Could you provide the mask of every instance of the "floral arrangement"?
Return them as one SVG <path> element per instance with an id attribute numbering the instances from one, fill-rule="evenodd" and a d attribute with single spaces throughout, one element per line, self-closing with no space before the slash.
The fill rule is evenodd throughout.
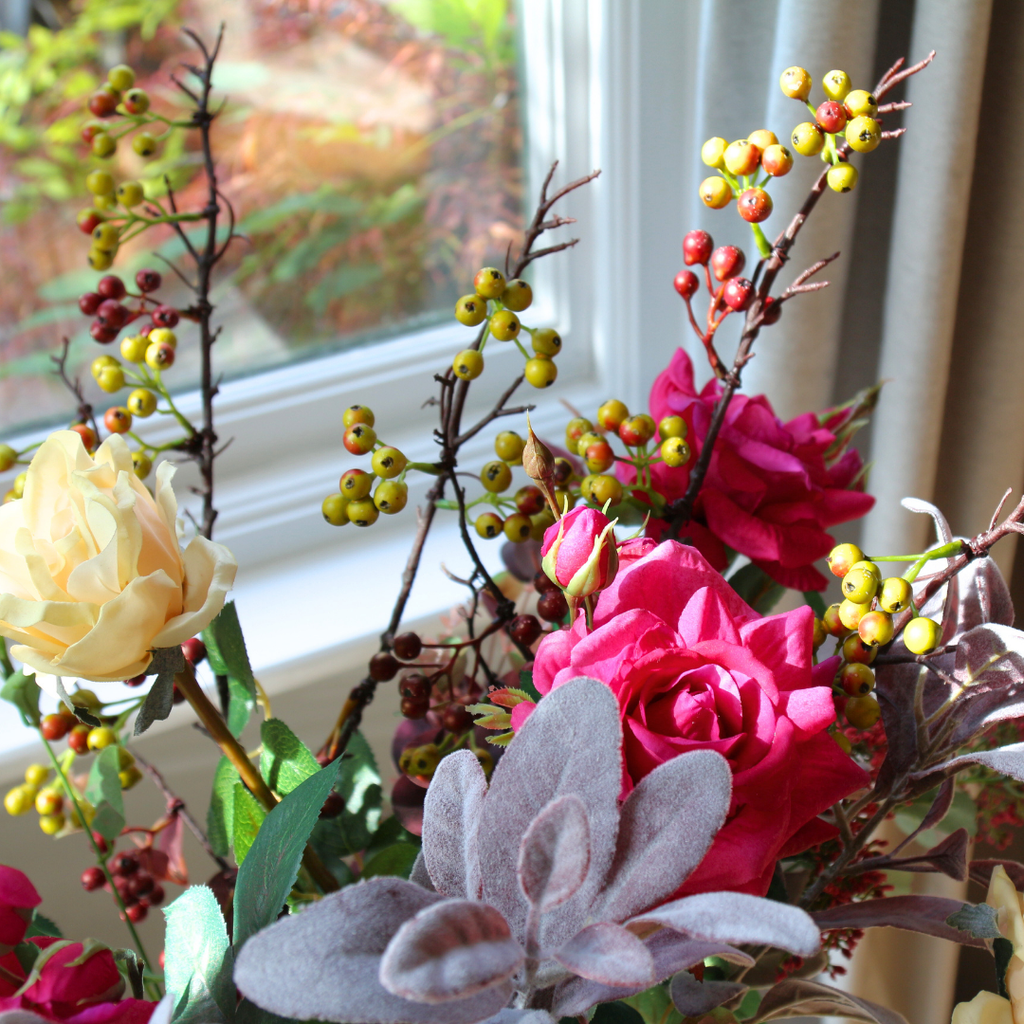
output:
<path id="1" fill-rule="evenodd" d="M 715 376 L 700 392 L 682 348 L 658 378 L 643 413 L 614 398 L 567 423 L 563 445 L 539 438 L 511 397 L 524 382 L 542 391 L 556 383 L 561 337 L 550 325 L 526 326 L 532 261 L 571 249 L 576 239 L 538 248 L 540 237 L 571 222 L 554 208 L 593 174 L 552 191 L 553 166 L 514 261 L 480 270 L 454 316 L 478 333 L 437 377 L 437 460 L 418 464 L 385 440 L 370 408 L 353 405 L 337 425 L 345 451 L 369 463 L 346 467 L 321 508 L 326 525 L 365 527 L 406 507 L 410 472 L 431 477 L 382 645 L 320 744 L 307 745 L 275 716 L 253 675 L 230 590 L 237 565 L 217 541 L 213 273 L 236 237 L 234 212 L 217 187 L 211 83 L 219 47 L 192 36 L 201 58 L 178 85 L 189 112 L 161 112 L 124 65 L 91 98 L 82 137 L 102 160 L 125 138 L 142 158 L 182 132 L 202 157 L 207 199 L 198 211 L 182 209 L 168 180 L 117 182 L 102 168 L 87 177 L 93 204 L 78 217 L 99 281 L 79 302 L 98 344 L 120 343 L 120 359 L 101 354 L 92 369 L 103 392 L 132 392 L 99 419 L 66 369 L 67 343 L 55 364 L 78 402 L 76 421 L 29 450 L 0 445 L 0 471 L 18 471 L 0 511 L 0 614 L 2 695 L 38 733 L 47 755 L 3 801 L 11 816 L 37 811 L 43 832 L 92 849 L 82 888 L 108 893 L 132 940 L 125 950 L 63 938 L 22 871 L 0 866 L 0 1021 L 267 1023 L 283 1018 L 369 1024 L 718 1021 L 747 1023 L 828 1014 L 894 1024 L 899 1014 L 830 985 L 867 927 L 898 927 L 991 951 L 997 988 L 955 1008 L 954 1023 L 1014 1019 L 1024 947 L 1024 864 L 971 859 L 968 830 L 943 826 L 956 798 L 972 799 L 988 822 L 1013 820 L 1011 779 L 1024 783 L 1024 645 L 1006 585 L 988 552 L 1001 537 L 1024 531 L 1024 501 L 973 538 L 954 538 L 938 508 L 911 498 L 903 504 L 934 519 L 938 542 L 923 553 L 870 553 L 827 532 L 868 512 L 864 466 L 851 442 L 877 402 L 877 387 L 836 408 L 780 422 L 767 397 L 738 394 L 755 342 L 831 260 L 818 260 L 772 295 L 804 222 L 825 196 L 857 185 L 852 158 L 902 134 L 883 123 L 908 104 L 886 96 L 932 60 L 891 68 L 870 93 L 836 70 L 824 75 L 825 98 L 792 133 L 793 150 L 826 163 L 801 209 L 772 242 L 760 227 L 774 208 L 766 186 L 793 167 L 794 154 L 769 131 L 704 144 L 703 202 L 751 222 L 759 260 L 745 279 L 745 253 L 691 230 L 674 283 Z M 204 828 L 131 741 L 186 700 L 221 753 Z M 401 626 L 428 533 L 438 514 L 454 513 L 472 568 L 466 605 L 444 635 L 426 638 Z M 194 294 L 187 309 L 160 301 L 161 273 L 142 269 L 131 286 L 111 272 L 121 243 L 159 224 L 179 233 L 191 268 L 173 267 Z M 384 817 L 380 771 L 358 725 L 382 684 L 395 681 L 402 717 L 391 751 L 400 775 Z M 482 420 L 464 422 L 468 390 L 485 370 L 485 345 L 516 345 L 524 368 Z M 194 326 L 201 344 L 202 423 L 180 412 L 167 385 L 180 329 Z M 902 871 L 989 882 L 986 903 L 888 893 Z M 128 823 L 123 792 L 148 777 L 167 799 L 166 814 L 149 826 Z M 176 460 L 197 464 L 201 510 L 183 526 L 172 485 Z M 459 467 L 464 444 L 518 416 L 526 424 L 494 433 L 494 458 L 473 475 Z M 191 829 L 217 867 L 208 885 L 190 885 L 181 837 Z M 134 925 L 162 905 L 167 929 L 159 958 L 145 952 Z M 157 412 L 175 420 L 181 437 L 154 448 L 132 426 Z M 715 332 L 735 312 L 744 323 L 731 365 L 718 354 Z M 813 80 L 803 68 L 787 68 L 779 81 L 786 95 L 806 104 Z M 501 537 L 507 573 L 489 574 L 476 545 Z M 915 823 L 891 850 L 876 831 L 897 813 Z M 259 715 L 259 762 L 238 741 Z M 104 699 L 104 683 L 138 686 L 137 698 Z M 195 678 L 205 660 L 216 680 L 216 705 Z M 843 598 L 826 607 L 824 557 Z M 911 843 L 933 828 L 947 835 L 928 849 Z M 793 610 L 771 614 L 788 589 Z M 703 284 L 708 313 L 693 310 Z M 167 886 L 189 886 L 167 904 Z"/>

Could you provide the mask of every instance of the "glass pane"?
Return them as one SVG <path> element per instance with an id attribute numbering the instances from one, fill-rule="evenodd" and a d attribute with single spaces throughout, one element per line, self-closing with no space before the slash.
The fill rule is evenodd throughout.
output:
<path id="1" fill-rule="evenodd" d="M 34 25 L 25 40 L 0 41 L 0 182 L 5 200 L 0 236 L 5 271 L 0 286 L 0 428 L 68 417 L 71 398 L 51 374 L 50 358 L 66 335 L 71 341 L 69 366 L 81 375 L 88 398 L 103 408 L 122 400 L 101 394 L 87 370 L 93 358 L 117 347 L 96 345 L 76 299 L 101 277 L 85 263 L 90 240 L 76 229 L 75 214 L 90 203 L 84 176 L 99 165 L 121 180 L 139 179 L 159 193 L 163 174 L 169 175 L 182 209 L 203 202 L 197 153 L 180 132 L 144 161 L 125 137 L 110 160 L 98 161 L 79 138 L 86 100 L 112 64 L 123 60 L 135 67 L 157 110 L 173 118 L 184 110 L 168 76 L 192 56 L 178 29 L 187 24 L 211 42 L 221 21 L 226 31 L 214 85 L 228 99 L 214 134 L 220 185 L 248 239 L 235 240 L 221 268 L 214 298 L 223 330 L 215 355 L 217 369 L 231 376 L 446 319 L 479 265 L 501 264 L 522 220 L 522 140 L 512 0 L 88 0 L 79 8 L 55 3 L 51 14 L 64 22 L 57 31 Z M 151 266 L 164 272 L 160 299 L 184 310 L 189 294 L 153 251 L 187 269 L 182 243 L 166 225 L 122 245 L 112 270 L 130 283 L 138 269 Z M 183 322 L 171 387 L 186 388 L 198 379 L 198 353 L 194 332 Z"/>

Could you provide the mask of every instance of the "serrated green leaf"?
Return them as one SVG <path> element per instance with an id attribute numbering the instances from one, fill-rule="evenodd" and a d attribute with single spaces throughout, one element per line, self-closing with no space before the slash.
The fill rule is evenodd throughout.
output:
<path id="1" fill-rule="evenodd" d="M 268 813 L 259 802 L 239 780 L 234 786 L 233 799 L 233 843 L 235 859 L 239 867 L 243 863 Z"/>
<path id="2" fill-rule="evenodd" d="M 238 873 L 234 898 L 234 945 L 240 949 L 249 937 L 276 920 L 296 879 L 304 848 L 318 820 L 320 811 L 338 776 L 338 764 L 332 763 L 307 779 L 281 801 L 266 817 Z"/>
<path id="3" fill-rule="evenodd" d="M 261 726 L 262 752 L 260 762 L 260 771 L 270 788 L 280 794 L 288 794 L 307 778 L 316 773 L 320 767 L 312 753 L 282 720 L 274 718 L 264 721 Z"/>
<path id="4" fill-rule="evenodd" d="M 85 790 L 84 797 L 95 807 L 95 815 L 90 827 L 108 840 L 112 840 L 119 835 L 125 823 L 125 819 L 122 790 L 118 776 L 120 768 L 119 746 L 115 744 L 100 750 L 92 765 Z"/>
<path id="5" fill-rule="evenodd" d="M 240 775 L 227 757 L 222 757 L 215 770 L 211 797 L 207 817 L 207 835 L 213 849 L 221 857 L 226 857 L 233 841 L 234 824 L 234 787 Z"/>
<path id="6" fill-rule="evenodd" d="M 519 675 L 519 680 L 520 688 L 525 692 L 529 699 L 537 703 L 542 699 L 541 695 L 534 685 L 532 670 L 528 669 L 521 669 Z"/>
<path id="7" fill-rule="evenodd" d="M 25 940 L 35 937 L 51 937 L 62 938 L 63 936 L 59 928 L 52 920 L 40 913 L 37 909 L 33 911 L 32 919 L 26 931 Z"/>
<path id="8" fill-rule="evenodd" d="M 400 842 L 384 848 L 366 861 L 360 876 L 361 880 L 379 876 L 393 876 L 408 878 L 419 851 L 416 847 L 408 843 Z"/>
<path id="9" fill-rule="evenodd" d="M 205 886 L 193 886 L 165 909 L 166 931 L 164 944 L 165 956 L 165 980 L 167 991 L 175 1001 L 174 1020 L 232 1020 L 236 997 L 232 978 L 233 956 L 220 907 L 211 889 Z"/>
<path id="10" fill-rule="evenodd" d="M 18 710 L 25 725 L 36 728 L 40 720 L 39 706 L 39 688 L 35 680 L 35 674 L 25 674 L 24 669 L 20 669 L 6 679 L 0 691 L 0 698 L 14 705 Z"/>

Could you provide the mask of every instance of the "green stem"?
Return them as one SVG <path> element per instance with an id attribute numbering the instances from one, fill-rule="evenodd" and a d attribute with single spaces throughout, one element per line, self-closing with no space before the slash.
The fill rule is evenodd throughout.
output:
<path id="1" fill-rule="evenodd" d="M 772 251 L 772 247 L 759 223 L 751 223 L 751 229 L 760 255 L 764 258 L 770 257 Z"/>
<path id="2" fill-rule="evenodd" d="M 961 553 L 962 549 L 962 541 L 954 540 L 924 553 L 904 574 L 904 579 L 911 583 L 915 581 L 918 575 L 927 562 L 935 559 L 952 557 Z"/>
<path id="3" fill-rule="evenodd" d="M 6 639 L 0 637 L 0 669 L 3 673 L 3 679 L 5 680 L 15 672 L 8 653 Z"/>
<path id="4" fill-rule="evenodd" d="M 154 369 L 154 386 L 167 403 L 170 411 L 190 436 L 194 436 L 197 432 L 195 428 L 191 423 L 176 407 L 168 390 L 162 381 L 161 372 L 159 369 Z"/>

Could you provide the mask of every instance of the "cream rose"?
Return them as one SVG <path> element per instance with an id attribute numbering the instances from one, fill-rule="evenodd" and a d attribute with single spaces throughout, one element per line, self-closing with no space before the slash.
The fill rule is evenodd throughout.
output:
<path id="1" fill-rule="evenodd" d="M 37 672 L 101 682 L 121 680 L 141 674 L 151 662 L 151 650 L 176 646 L 202 630 L 220 612 L 238 565 L 225 547 L 198 536 L 181 551 L 176 530 L 177 504 L 171 485 L 175 467 L 166 462 L 157 469 L 155 499 L 133 472 L 130 451 L 121 436 L 113 435 L 90 457 L 76 432 L 59 430 L 39 447 L 28 469 L 23 498 L 0 505 L 0 634 L 17 642 L 11 654 Z"/>

